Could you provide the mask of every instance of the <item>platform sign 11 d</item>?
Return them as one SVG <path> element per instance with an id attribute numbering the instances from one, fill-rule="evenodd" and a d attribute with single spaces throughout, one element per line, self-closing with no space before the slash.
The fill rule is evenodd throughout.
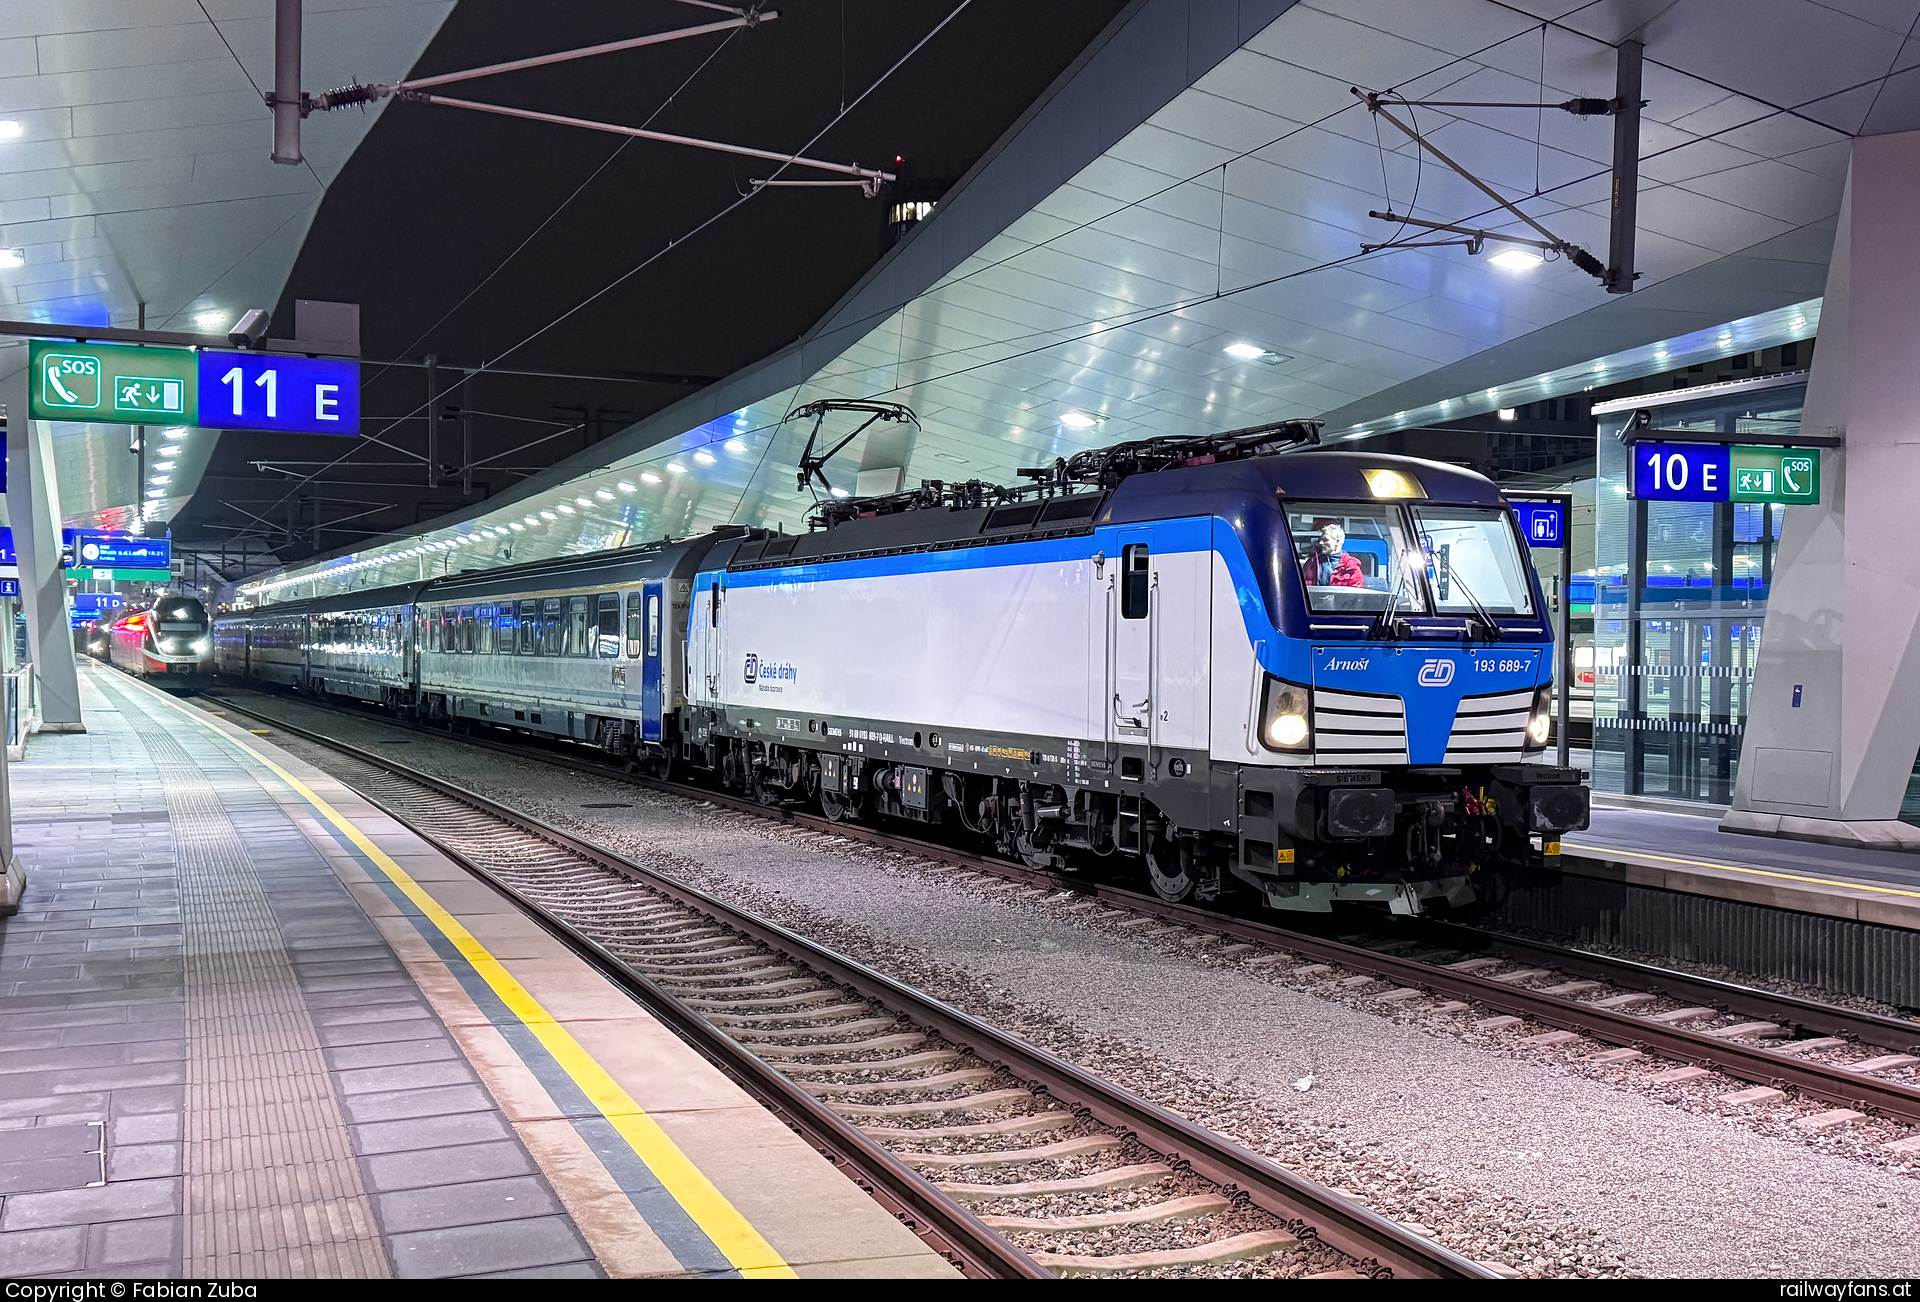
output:
<path id="1" fill-rule="evenodd" d="M 34 419 L 118 423 L 191 423 L 197 411 L 197 370 L 195 352 L 187 349 L 79 344 L 30 340 L 30 414 Z"/>

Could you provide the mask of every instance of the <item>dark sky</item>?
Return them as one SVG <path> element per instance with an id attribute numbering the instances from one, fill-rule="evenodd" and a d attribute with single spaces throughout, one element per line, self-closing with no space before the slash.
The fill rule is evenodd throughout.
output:
<path id="1" fill-rule="evenodd" d="M 437 353 L 445 366 L 478 363 L 596 375 L 693 377 L 690 383 L 623 383 L 484 375 L 470 393 L 480 458 L 577 423 L 581 409 L 603 408 L 599 429 L 556 437 L 495 464 L 532 471 L 692 391 L 700 377 L 720 377 L 796 339 L 879 258 L 890 195 L 869 201 L 854 189 L 778 189 L 754 198 L 596 299 L 592 296 L 721 210 L 771 167 L 756 160 L 432 105 L 391 103 L 329 191 L 276 309 L 274 334 L 290 334 L 295 297 L 360 302 L 363 357 L 383 362 Z M 955 7 L 957 0 L 795 0 L 763 27 L 451 85 L 444 94 L 783 151 L 799 149 Z M 812 156 L 893 171 L 952 178 L 974 163 L 1123 7 L 1122 0 L 977 0 L 810 150 Z M 263 458 L 295 463 L 340 455 L 340 441 L 232 433 L 223 437 L 204 486 L 174 528 L 183 545 L 217 544 L 264 515 L 282 532 L 252 535 L 285 559 L 352 546 L 367 534 L 410 525 L 467 503 L 456 484 L 428 492 L 421 462 L 368 442 L 325 479 L 297 488 L 289 475 L 255 470 Z M 708 22 L 724 15 L 667 0 L 462 0 L 411 74 L 421 76 Z M 425 451 L 425 421 L 386 425 L 425 401 L 423 370 L 364 366 L 363 430 L 416 453 Z M 475 498 L 512 482 L 497 468 L 478 477 Z M 443 462 L 459 459 L 458 425 L 443 434 Z M 295 497 L 297 537 L 288 546 L 289 490 Z M 583 182 L 586 186 L 543 231 L 539 228 Z"/>

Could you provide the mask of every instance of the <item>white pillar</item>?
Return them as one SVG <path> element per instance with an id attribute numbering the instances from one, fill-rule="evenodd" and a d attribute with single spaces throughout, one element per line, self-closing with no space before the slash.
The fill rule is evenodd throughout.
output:
<path id="1" fill-rule="evenodd" d="M 1920 739 L 1920 472 L 1920 173 L 1920 131 L 1856 139 L 1839 220 L 1801 432 L 1841 435 L 1845 448 L 1823 453 L 1822 503 L 1788 508 L 1775 567 L 1733 804 L 1721 828 L 1851 844 L 1920 847 L 1920 829 L 1896 821 Z"/>
<path id="2" fill-rule="evenodd" d="M 29 637 L 29 648 L 39 685 L 41 728 L 46 731 L 84 731 L 64 575 L 60 562 L 60 512 L 51 434 L 46 424 L 28 418 L 30 377 L 25 368 L 0 383 L 0 399 L 8 414 L 7 444 L 8 462 L 7 495 L 19 568 L 23 606 Z"/>

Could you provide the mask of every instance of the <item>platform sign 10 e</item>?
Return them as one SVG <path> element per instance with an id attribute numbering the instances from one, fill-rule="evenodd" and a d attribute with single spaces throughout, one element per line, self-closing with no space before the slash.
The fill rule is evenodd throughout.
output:
<path id="1" fill-rule="evenodd" d="M 1631 446 L 1633 498 L 1644 500 L 1715 502 L 1772 502 L 1788 504 L 1811 504 L 1819 502 L 1820 454 L 1818 449 L 1642 442 Z"/>

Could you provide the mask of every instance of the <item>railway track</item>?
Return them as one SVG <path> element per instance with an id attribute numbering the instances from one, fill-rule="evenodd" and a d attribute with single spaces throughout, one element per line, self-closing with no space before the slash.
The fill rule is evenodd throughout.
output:
<path id="1" fill-rule="evenodd" d="M 857 824 L 839 822 L 698 787 L 637 776 L 550 748 L 470 736 L 473 744 L 628 781 L 734 810 L 931 859 L 1031 887 L 1070 891 L 1095 904 L 1259 951 L 1239 955 L 1275 972 L 1392 1008 L 1453 1013 L 1484 1029 L 1529 1029 L 1532 1042 L 1548 1047 L 1579 1038 L 1601 1041 L 1613 1063 L 1656 1057 L 1681 1064 L 1661 1074 L 1676 1084 L 1714 1069 L 1763 1090 L 1790 1089 L 1832 1106 L 1808 1121 L 1814 1130 L 1842 1127 L 1873 1113 L 1920 1125 L 1920 1023 L 1584 951 L 1429 920 L 1401 936 L 1339 939 L 1158 898 L 1082 877 L 1042 870 Z"/>
<path id="2" fill-rule="evenodd" d="M 345 761 L 337 775 L 451 857 L 516 901 L 769 1105 L 969 1274 L 986 1277 L 1104 1276 L 1158 1269 L 1229 1274 L 1254 1261 L 1303 1273 L 1433 1278 L 1494 1278 L 1500 1274 L 1056 1057 L 787 930 L 497 801 L 229 698 L 214 702 L 324 747 Z"/>

